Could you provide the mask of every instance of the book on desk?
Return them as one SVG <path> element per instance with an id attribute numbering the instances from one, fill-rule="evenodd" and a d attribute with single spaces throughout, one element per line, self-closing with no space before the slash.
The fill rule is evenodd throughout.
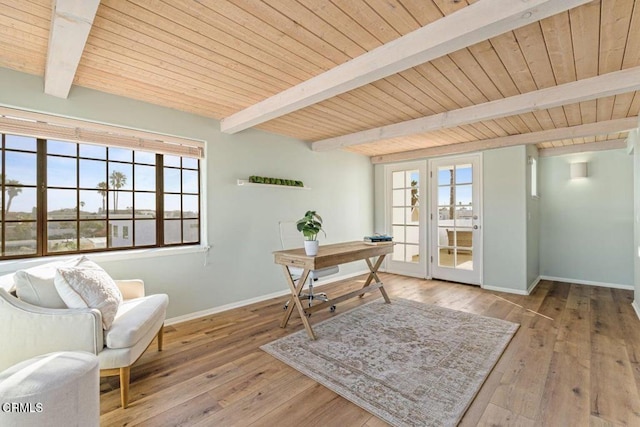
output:
<path id="1" fill-rule="evenodd" d="M 372 245 L 382 245 L 393 244 L 392 237 L 393 236 L 374 234 L 376 235 L 369 236 L 365 236 L 363 240 L 365 244 Z"/>

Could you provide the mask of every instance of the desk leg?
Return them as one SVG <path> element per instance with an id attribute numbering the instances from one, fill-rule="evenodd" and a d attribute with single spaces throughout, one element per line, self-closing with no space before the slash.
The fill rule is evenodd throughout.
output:
<path id="1" fill-rule="evenodd" d="M 291 292 L 291 301 L 289 304 L 281 322 L 280 327 L 283 328 L 287 325 L 293 311 L 294 306 L 297 308 L 303 324 L 310 339 L 315 340 L 316 338 L 314 333 L 310 325 L 303 306 L 299 296 L 307 280 L 311 270 L 305 269 L 298 280 L 298 284 L 296 285 L 287 266 L 283 266 L 284 273 Z"/>
<path id="2" fill-rule="evenodd" d="M 370 271 L 369 275 L 364 284 L 363 289 L 370 285 L 371 281 L 375 278 L 376 283 L 381 285 L 379 289 L 386 303 L 390 303 L 390 300 L 386 292 L 386 291 L 382 285 L 382 283 L 377 274 L 379 268 L 384 260 L 386 255 L 380 255 L 374 266 L 370 259 L 366 258 L 365 260 L 368 266 Z M 361 294 L 360 297 L 364 297 L 364 294 Z"/>

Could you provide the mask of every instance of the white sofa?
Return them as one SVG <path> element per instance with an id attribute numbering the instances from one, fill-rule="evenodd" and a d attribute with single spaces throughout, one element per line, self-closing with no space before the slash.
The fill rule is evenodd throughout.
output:
<path id="1" fill-rule="evenodd" d="M 158 337 L 158 350 L 162 351 L 163 339 L 163 328 L 168 300 L 167 294 L 145 295 L 143 280 L 114 280 L 123 297 L 110 329 L 104 330 L 100 311 L 92 308 L 65 308 L 53 285 L 53 280 L 56 270 L 62 263 L 57 262 L 16 272 L 13 280 L 17 296 L 0 287 L 0 371 L 19 362 L 41 354 L 58 351 L 85 351 L 98 355 L 101 376 L 120 375 L 121 404 L 125 409 L 128 405 L 130 369 L 154 339 Z M 0 282 L 6 288 L 10 280 L 3 276 Z"/>
<path id="2" fill-rule="evenodd" d="M 67 426 L 98 427 L 100 422 L 99 369 L 98 356 L 85 352 L 54 352 L 31 358 L 0 372 L 0 426 L 36 427 L 51 426 Z"/>

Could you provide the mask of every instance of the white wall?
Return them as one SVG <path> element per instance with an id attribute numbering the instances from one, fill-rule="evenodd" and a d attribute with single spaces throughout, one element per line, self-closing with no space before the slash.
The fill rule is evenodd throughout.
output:
<path id="1" fill-rule="evenodd" d="M 483 285 L 487 288 L 522 294 L 527 293 L 527 230 L 526 213 L 527 209 L 526 192 L 527 188 L 526 177 L 526 148 L 521 146 L 484 151 L 483 156 L 483 222 L 484 276 Z"/>
<path id="2" fill-rule="evenodd" d="M 624 149 L 540 158 L 541 217 L 540 264 L 541 275 L 576 282 L 618 286 L 630 288 L 633 284 L 634 261 L 633 256 L 633 160 Z M 570 181 L 570 163 L 588 161 L 588 178 Z"/>
<path id="3" fill-rule="evenodd" d="M 639 318 L 640 316 L 640 128 L 629 132 L 628 143 L 628 147 L 631 151 L 633 158 L 633 171 L 634 211 L 634 244 L 632 250 L 632 256 L 634 260 L 634 300 L 632 304 Z"/>
<path id="4" fill-rule="evenodd" d="M 630 288 L 636 286 L 636 299 L 640 301 L 640 257 L 633 254 L 640 254 L 640 225 L 635 228 L 637 242 L 634 246 L 633 219 L 634 196 L 633 187 L 633 160 L 624 149 L 551 157 L 538 158 L 537 149 L 531 145 L 483 151 L 483 237 L 484 258 L 483 287 L 522 294 L 528 293 L 540 276 L 572 282 Z M 375 167 L 375 226 L 381 229 L 385 226 L 381 217 L 384 210 L 384 177 L 382 164 Z M 569 162 L 589 161 L 589 178 L 583 181 L 569 182 Z M 530 155 L 538 160 L 538 198 L 531 198 Z M 640 154 L 636 154 L 638 164 L 636 174 L 637 188 L 640 188 Z M 636 189 L 637 217 L 640 224 L 640 193 Z"/>
<path id="5" fill-rule="evenodd" d="M 528 207 L 525 200 L 526 190 L 526 150 L 524 146 L 491 150 L 483 152 L 483 252 L 483 287 L 524 294 L 527 290 L 527 234 L 526 211 Z M 384 231 L 384 165 L 375 165 L 375 215 L 374 222 L 376 231 Z M 531 210 L 535 212 L 536 206 L 531 206 Z M 532 267 L 532 274 L 536 273 Z"/>
<path id="6" fill-rule="evenodd" d="M 368 157 L 345 152 L 314 153 L 305 142 L 255 130 L 248 130 L 235 135 L 221 134 L 216 120 L 74 86 L 67 100 L 44 95 L 42 78 L 0 68 L 0 105 L 31 110 L 204 140 L 207 144 L 206 173 L 206 215 L 203 219 L 211 249 L 209 253 L 195 253 L 143 258 L 133 257 L 116 261 L 99 261 L 115 278 L 137 277 L 145 279 L 149 293 L 166 292 L 170 297 L 168 317 L 180 316 L 287 290 L 281 267 L 274 265 L 271 252 L 280 248 L 278 221 L 299 219 L 309 209 L 318 211 L 324 218 L 327 237 L 320 243 L 359 240 L 373 230 L 373 168 Z M 312 191 L 281 188 L 237 187 L 236 180 L 253 174 L 302 180 Z M 366 270 L 364 263 L 354 263 L 341 267 L 341 273 L 348 274 Z M 14 264 L 0 263 L 0 270 L 8 271 Z"/>
<path id="7" fill-rule="evenodd" d="M 527 226 L 526 241 L 526 249 L 527 271 L 526 279 L 527 283 L 527 289 L 530 290 L 537 284 L 540 274 L 540 232 L 541 228 L 540 207 L 540 198 L 532 196 L 531 187 L 532 187 L 531 172 L 532 165 L 528 160 L 530 157 L 536 160 L 538 173 L 538 191 L 539 193 L 540 171 L 540 165 L 539 161 L 538 150 L 535 145 L 528 145 L 526 148 L 527 161 L 526 184 L 526 205 L 527 215 L 526 222 Z"/>
<path id="8" fill-rule="evenodd" d="M 385 168 L 383 164 L 376 164 L 374 168 L 374 232 L 383 233 L 391 233 L 391 230 L 388 230 L 385 221 L 385 210 L 387 209 L 385 202 L 386 195 L 385 194 Z"/>

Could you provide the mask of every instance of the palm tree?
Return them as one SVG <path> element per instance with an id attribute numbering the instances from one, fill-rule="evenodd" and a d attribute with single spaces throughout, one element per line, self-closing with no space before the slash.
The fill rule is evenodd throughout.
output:
<path id="1" fill-rule="evenodd" d="M 123 187 L 126 183 L 127 178 L 125 174 L 121 172 L 117 171 L 113 171 L 109 178 L 109 182 L 111 187 L 115 189 L 114 194 L 114 211 L 118 211 L 118 190 Z"/>
<path id="2" fill-rule="evenodd" d="M 453 167 L 450 171 L 450 210 L 449 217 L 450 219 L 454 219 L 455 211 L 455 187 L 454 170 Z"/>
<path id="3" fill-rule="evenodd" d="M 106 205 L 107 189 L 108 188 L 107 183 L 103 181 L 97 184 L 98 192 L 102 197 L 102 211 L 103 213 L 106 209 Z"/>
<path id="4" fill-rule="evenodd" d="M 9 212 L 11 204 L 13 199 L 17 196 L 23 191 L 21 187 L 18 187 L 22 184 L 16 180 L 10 179 L 5 182 L 5 189 L 7 192 L 7 196 L 8 198 L 5 211 L 5 214 Z M 0 178 L 4 181 L 4 175 L 0 174 Z"/>
<path id="5" fill-rule="evenodd" d="M 411 180 L 411 207 L 412 211 L 413 211 L 418 203 L 418 182 L 415 180 Z"/>

